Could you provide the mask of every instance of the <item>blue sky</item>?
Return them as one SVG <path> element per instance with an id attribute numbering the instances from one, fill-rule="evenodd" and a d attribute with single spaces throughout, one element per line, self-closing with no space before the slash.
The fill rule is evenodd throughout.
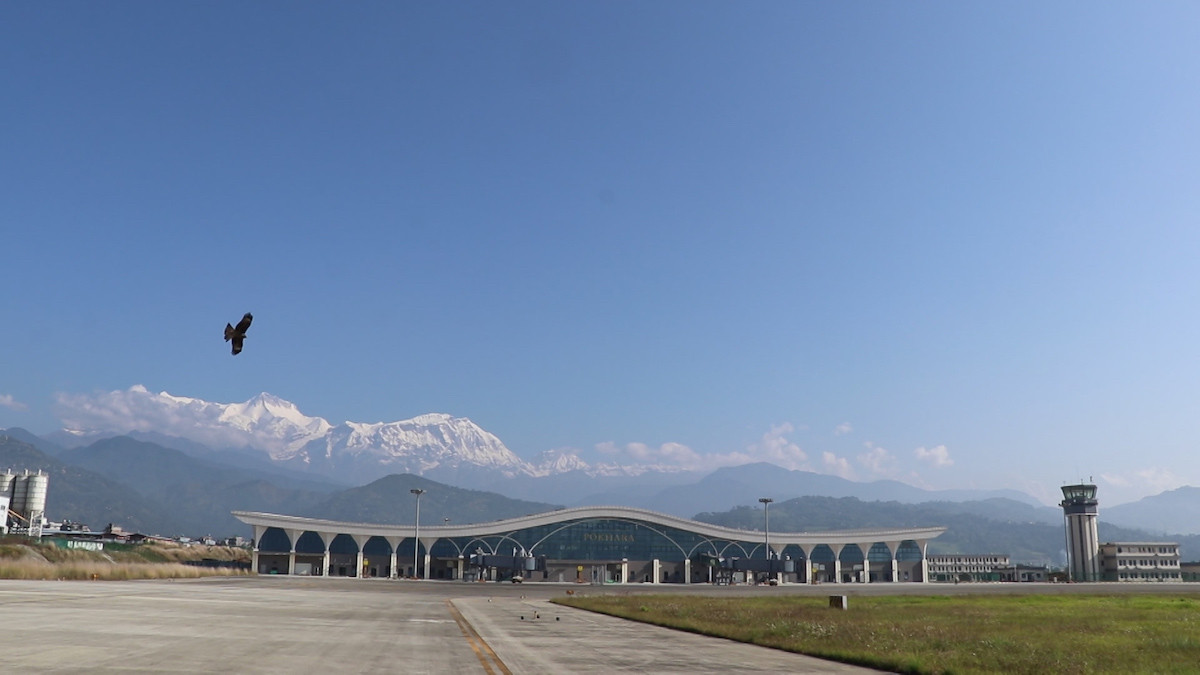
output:
<path id="1" fill-rule="evenodd" d="M 926 487 L 1014 487 L 1053 501 L 1061 484 L 1093 475 L 1110 505 L 1200 481 L 1197 299 L 1200 294 L 1200 50 L 1195 3 L 1004 3 L 605 2 L 311 3 L 298 2 L 10 3 L 0 7 L 0 220 L 3 224 L 0 428 L 57 429 L 56 396 L 145 388 L 226 403 L 267 391 L 331 421 L 394 421 L 433 411 L 471 418 L 525 458 L 554 447 L 610 456 L 767 457 L 786 447 L 796 466 L 866 480 L 889 476 Z M 256 316 L 244 353 L 231 358 L 220 329 L 249 310 Z"/>

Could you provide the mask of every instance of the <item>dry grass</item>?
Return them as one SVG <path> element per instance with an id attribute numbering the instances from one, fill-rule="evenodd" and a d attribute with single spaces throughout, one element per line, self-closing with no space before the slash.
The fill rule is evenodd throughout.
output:
<path id="1" fill-rule="evenodd" d="M 196 578 L 210 576 L 248 575 L 249 571 L 226 569 L 218 569 L 195 567 L 178 563 L 117 563 L 86 561 L 76 561 L 53 563 L 30 560 L 0 560 L 0 578 L 16 579 L 117 580 L 183 578 Z"/>
<path id="2" fill-rule="evenodd" d="M 897 672 L 916 673 L 1200 673 L 1200 597 L 1199 593 L 1177 596 L 1155 595 L 1068 595 L 877 597 L 851 597 L 849 611 L 829 609 L 826 598 L 795 597 L 735 598 L 684 596 L 594 596 L 559 600 L 565 604 L 645 622 Z"/>
<path id="3" fill-rule="evenodd" d="M 209 560 L 249 560 L 249 551 L 225 547 L 193 546 L 188 547 L 167 543 L 152 543 L 132 545 L 118 544 L 106 544 L 104 550 L 99 552 L 63 548 L 47 543 L 37 543 L 21 538 L 10 537 L 0 541 L 0 578 L 21 579 L 117 580 L 183 578 L 214 576 L 247 575 L 250 571 L 227 568 L 205 568 L 182 564 L 188 561 Z"/>

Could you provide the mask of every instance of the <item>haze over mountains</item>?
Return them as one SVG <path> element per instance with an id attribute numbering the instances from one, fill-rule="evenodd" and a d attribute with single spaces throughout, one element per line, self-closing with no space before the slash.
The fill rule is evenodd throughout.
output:
<path id="1" fill-rule="evenodd" d="M 888 517 L 863 515 L 869 511 L 904 512 L 928 525 L 941 518 L 969 518 L 1021 527 L 1039 527 L 1037 538 L 1052 542 L 1049 532 L 1061 529 L 1061 511 L 1014 490 L 925 490 L 895 481 L 857 482 L 826 474 L 787 470 L 764 462 L 728 467 L 707 473 L 681 471 L 676 467 L 591 465 L 572 452 L 549 451 L 528 462 L 511 452 L 498 438 L 467 419 L 434 413 L 392 423 L 332 423 L 302 414 L 294 404 L 265 393 L 239 404 L 214 403 L 136 388 L 117 393 L 120 405 L 87 409 L 66 407 L 68 428 L 42 438 L 18 428 L 0 432 L 0 465 L 51 471 L 50 518 L 83 520 L 96 528 L 110 522 L 150 532 L 229 535 L 244 532 L 244 526 L 228 515 L 231 510 L 257 510 L 361 522 L 410 523 L 411 487 L 429 488 L 422 515 L 462 523 L 521 515 L 563 506 L 623 505 L 647 508 L 684 517 L 733 518 L 765 495 L 776 499 L 773 515 L 789 500 L 841 500 L 841 520 L 824 528 L 826 516 L 795 509 L 795 525 L 804 529 L 842 529 L 887 523 Z M 1200 534 L 1200 488 L 1183 488 L 1127 505 L 1100 509 L 1106 527 L 1138 528 L 1143 538 Z M 1034 560 L 1033 548 L 1012 544 Z M 1017 543 L 1022 535 L 996 535 Z M 973 543 L 970 536 L 945 539 Z M 1054 557 L 1041 546 L 1039 556 Z"/>

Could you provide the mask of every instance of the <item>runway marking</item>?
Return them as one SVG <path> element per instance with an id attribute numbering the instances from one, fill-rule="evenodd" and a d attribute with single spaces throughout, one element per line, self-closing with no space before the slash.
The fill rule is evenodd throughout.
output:
<path id="1" fill-rule="evenodd" d="M 509 670 L 486 642 L 463 616 L 450 599 L 446 599 L 446 603 L 454 619 L 458 624 L 460 629 L 488 675 L 513 675 Z"/>

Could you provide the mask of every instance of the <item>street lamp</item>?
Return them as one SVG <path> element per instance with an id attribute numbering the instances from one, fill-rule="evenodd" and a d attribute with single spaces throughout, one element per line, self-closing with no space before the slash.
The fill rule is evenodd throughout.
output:
<path id="1" fill-rule="evenodd" d="M 420 497 L 427 491 L 423 489 L 414 488 L 409 491 L 416 496 L 415 528 L 414 541 L 414 578 L 419 578 L 418 567 L 419 543 L 419 531 Z"/>
<path id="2" fill-rule="evenodd" d="M 771 556 L 769 546 L 769 523 L 768 510 L 769 504 L 773 502 L 773 499 L 768 497 L 764 497 L 757 500 L 764 505 L 764 540 L 766 551 L 765 551 L 767 559 L 770 560 Z"/>

